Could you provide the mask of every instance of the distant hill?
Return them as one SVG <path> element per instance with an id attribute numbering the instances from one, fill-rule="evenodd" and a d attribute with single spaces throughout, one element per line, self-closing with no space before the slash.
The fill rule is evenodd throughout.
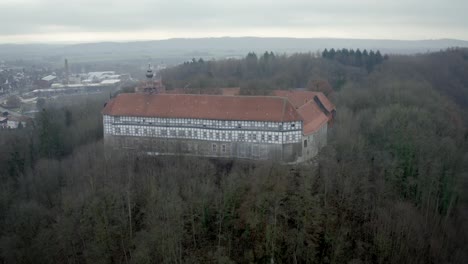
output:
<path id="1" fill-rule="evenodd" d="M 271 51 L 279 53 L 306 52 L 315 52 L 326 48 L 371 49 L 379 49 L 382 53 L 405 54 L 424 53 L 430 51 L 436 51 L 452 47 L 468 47 L 468 41 L 449 39 L 406 41 L 408 40 L 383 40 L 359 39 L 292 38 L 227 37 L 220 38 L 174 39 L 150 41 L 126 42 L 108 42 L 77 44 L 48 44 L 6 44 L 0 45 L 0 60 L 19 59 L 40 59 L 57 60 L 66 57 L 80 61 L 120 60 L 133 59 L 157 59 L 186 60 L 193 57 L 212 58 L 219 58 L 243 56 L 250 51 L 258 52 Z"/>

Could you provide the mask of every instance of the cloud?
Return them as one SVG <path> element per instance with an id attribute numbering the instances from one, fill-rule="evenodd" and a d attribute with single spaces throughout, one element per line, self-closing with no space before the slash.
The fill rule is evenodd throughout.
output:
<path id="1" fill-rule="evenodd" d="M 272 36 L 283 36 L 286 31 L 286 36 L 307 37 L 331 37 L 342 31 L 351 36 L 373 38 L 437 38 L 446 37 L 468 39 L 468 22 L 463 12 L 468 9 L 468 1 L 458 0 L 445 1 L 429 0 L 405 0 L 383 1 L 359 0 L 355 1 L 339 0 L 322 1 L 310 0 L 269 1 L 263 0 L 239 0 L 235 1 L 203 0 L 90 0 L 70 1 L 48 0 L 1 0 L 0 5 L 0 17 L 9 23 L 0 23 L 0 42 L 17 39 L 25 41 L 39 39 L 54 41 L 54 36 L 81 34 L 95 35 L 99 41 L 99 32 L 102 37 L 110 36 L 114 39 L 122 39 L 131 38 L 131 31 L 136 36 L 149 33 L 165 38 L 177 35 L 191 37 L 200 35 L 213 36 L 221 33 L 225 35 L 237 35 L 242 32 L 267 32 Z M 296 36 L 290 33 L 301 34 Z"/>

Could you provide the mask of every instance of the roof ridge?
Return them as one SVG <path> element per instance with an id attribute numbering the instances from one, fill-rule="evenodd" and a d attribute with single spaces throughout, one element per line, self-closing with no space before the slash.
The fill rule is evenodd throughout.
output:
<path id="1" fill-rule="evenodd" d="M 284 98 L 283 99 L 283 106 L 282 117 L 281 122 L 284 122 L 284 118 L 286 106 L 286 100 L 288 99 Z"/>
<path id="2" fill-rule="evenodd" d="M 312 100 L 310 100 L 306 102 L 305 103 L 298 107 L 297 108 L 299 111 L 301 109 L 312 102 Z"/>
<path id="3" fill-rule="evenodd" d="M 175 94 L 167 93 L 163 93 L 159 94 L 144 94 L 147 96 L 190 96 L 199 97 L 203 96 L 216 97 L 240 98 L 272 98 L 287 99 L 287 97 L 274 95 L 232 95 L 212 94 L 179 94 L 173 93 Z M 116 96 L 125 95 L 139 95 L 142 93 L 121 93 Z"/>

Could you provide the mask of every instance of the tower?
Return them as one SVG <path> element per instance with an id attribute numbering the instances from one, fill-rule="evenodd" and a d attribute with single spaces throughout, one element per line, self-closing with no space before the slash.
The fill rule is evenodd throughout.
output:
<path id="1" fill-rule="evenodd" d="M 68 85 L 69 83 L 69 70 L 68 61 L 69 60 L 65 59 L 65 84 Z"/>
<path id="2" fill-rule="evenodd" d="M 148 68 L 145 75 L 146 75 L 147 78 L 145 88 L 144 87 L 145 92 L 153 93 L 155 89 L 154 90 L 154 85 L 153 80 L 154 74 L 150 62 L 148 65 Z"/>
<path id="3" fill-rule="evenodd" d="M 165 93 L 165 87 L 162 82 L 161 78 L 157 78 L 155 73 L 151 64 L 149 62 L 147 70 L 145 74 L 146 78 L 146 81 L 144 81 L 134 90 L 139 93 L 145 93 L 156 94 Z"/>
<path id="4" fill-rule="evenodd" d="M 154 76 L 154 74 L 152 70 L 151 64 L 149 63 L 148 65 L 148 69 L 146 73 L 146 78 L 147 76 L 148 80 L 152 80 L 152 79 Z"/>

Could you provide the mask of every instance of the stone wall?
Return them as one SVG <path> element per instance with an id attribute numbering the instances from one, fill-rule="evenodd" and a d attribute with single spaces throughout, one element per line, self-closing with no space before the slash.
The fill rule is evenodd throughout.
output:
<path id="1" fill-rule="evenodd" d="M 171 155 L 176 154 L 200 156 L 213 157 L 240 158 L 244 159 L 261 160 L 270 160 L 282 162 L 296 162 L 302 155 L 302 148 L 301 143 L 281 144 L 238 142 L 211 141 L 203 140 L 144 137 L 120 136 L 105 134 L 104 139 L 106 146 L 117 151 L 144 152 L 153 155 Z"/>
<path id="2" fill-rule="evenodd" d="M 300 161 L 304 161 L 309 160 L 315 157 L 322 148 L 326 146 L 327 142 L 327 127 L 328 129 L 327 123 L 320 128 L 320 129 L 313 133 L 309 135 L 305 136 L 302 137 L 302 153 Z"/>

